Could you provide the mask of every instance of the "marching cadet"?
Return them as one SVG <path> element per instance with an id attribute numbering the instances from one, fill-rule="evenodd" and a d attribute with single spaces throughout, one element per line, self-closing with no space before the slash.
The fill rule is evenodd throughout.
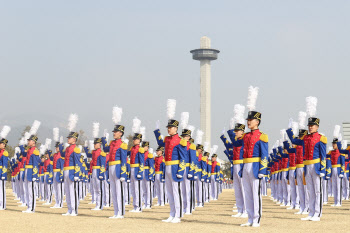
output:
<path id="1" fill-rule="evenodd" d="M 142 194 L 141 192 L 142 200 L 143 204 L 142 209 L 145 209 L 147 206 L 147 199 L 146 201 L 147 192 L 149 192 L 149 189 L 147 189 L 147 185 L 148 181 L 145 174 L 146 173 L 146 169 L 148 170 L 149 170 L 149 166 L 146 168 L 146 160 L 148 159 L 149 151 L 149 142 L 145 141 L 143 141 L 140 148 L 143 148 L 144 152 L 142 155 L 144 159 L 144 165 L 143 178 L 141 182 L 142 188 Z M 145 131 L 145 129 L 146 128 L 143 128 L 144 130 L 141 131 Z M 140 134 L 144 135 L 144 132 Z"/>
<path id="2" fill-rule="evenodd" d="M 197 162 L 195 170 L 195 177 L 197 178 L 195 183 L 196 189 L 196 198 L 197 202 L 196 203 L 196 207 L 202 208 L 204 205 L 204 189 L 202 179 L 203 174 L 202 161 L 203 145 L 199 144 L 198 143 L 196 147 L 197 151 L 196 153 L 197 157 Z M 198 132 L 197 135 L 198 137 Z"/>
<path id="3" fill-rule="evenodd" d="M 217 154 L 213 154 L 212 157 L 211 174 L 211 196 L 213 200 L 218 200 L 219 187 L 218 186 L 220 179 L 220 163 L 216 161 L 217 157 Z"/>
<path id="4" fill-rule="evenodd" d="M 59 151 L 59 142 L 56 142 L 55 148 L 56 152 L 53 156 L 53 181 L 54 189 L 55 201 L 55 205 L 52 207 L 49 208 L 62 208 L 63 206 L 63 173 L 64 161 L 61 157 L 61 155 Z"/>
<path id="5" fill-rule="evenodd" d="M 51 161 L 50 157 L 52 153 L 52 151 L 50 150 L 46 150 L 45 155 L 44 170 L 45 192 L 46 199 L 46 203 L 42 204 L 44 205 L 51 205 L 52 201 L 52 192 L 53 174 L 53 161 Z"/>
<path id="6" fill-rule="evenodd" d="M 144 154 L 145 159 L 144 174 L 144 178 L 146 183 L 144 191 L 144 200 L 145 208 L 147 209 L 151 209 L 153 200 L 153 184 L 155 172 L 153 171 L 155 170 L 154 165 L 154 160 L 153 155 L 152 153 L 148 151 L 149 143 L 150 142 L 143 142 L 144 149 L 147 150 Z"/>
<path id="7" fill-rule="evenodd" d="M 112 199 L 111 193 L 111 189 L 110 180 L 109 182 L 107 178 L 105 178 L 103 182 L 104 184 L 104 199 L 103 203 L 104 207 L 111 207 Z M 106 161 L 105 168 L 109 167 L 108 166 L 109 157 L 109 153 L 106 153 L 105 160 Z M 105 177 L 109 176 L 108 175 L 106 171 L 105 176 Z"/>
<path id="8" fill-rule="evenodd" d="M 304 165 L 303 161 L 304 153 L 304 146 L 302 145 L 295 145 L 293 141 L 295 140 L 293 139 L 299 139 L 303 140 L 304 136 L 307 135 L 307 130 L 303 129 L 299 129 L 298 136 L 297 138 L 295 137 L 291 127 L 291 124 L 289 128 L 286 132 L 288 136 L 292 143 L 295 148 L 296 156 L 296 177 L 298 189 L 300 208 L 300 210 L 294 214 L 308 214 L 308 209 L 307 194 L 304 183 Z M 304 125 L 299 123 L 299 127 L 301 127 Z M 299 115 L 303 115 L 302 111 Z"/>
<path id="9" fill-rule="evenodd" d="M 189 212 L 186 210 L 185 214 L 189 215 L 190 214 L 195 210 L 196 203 L 195 182 L 197 179 L 197 177 L 195 176 L 197 164 L 198 162 L 196 150 L 196 146 L 194 143 L 194 139 L 192 138 L 190 138 L 189 143 L 190 143 L 189 150 L 190 151 L 189 160 L 190 165 L 187 176 L 190 181 L 190 196 L 189 194 L 190 201 L 190 205 Z M 192 131 L 191 129 L 191 136 L 194 129 L 194 126 Z"/>
<path id="10" fill-rule="evenodd" d="M 211 170 L 209 164 L 209 159 L 210 153 L 208 152 L 204 152 L 204 154 L 202 158 L 202 170 L 203 174 L 202 177 L 204 189 L 203 188 L 204 203 L 208 203 L 209 201 L 209 179 Z M 204 170 L 203 172 L 203 168 L 204 166 Z"/>
<path id="11" fill-rule="evenodd" d="M 165 193 L 164 189 L 165 173 L 165 161 L 163 156 L 164 152 L 164 147 L 160 146 L 159 145 L 156 151 L 155 166 L 155 181 L 154 183 L 156 195 L 158 199 L 158 203 L 154 206 L 164 206 L 165 202 Z"/>
<path id="12" fill-rule="evenodd" d="M 289 155 L 287 150 L 285 146 L 282 150 L 282 146 L 281 146 L 279 147 L 278 148 L 279 152 L 282 158 L 281 162 L 282 162 L 282 185 L 282 191 L 283 201 L 281 205 L 279 206 L 284 206 L 289 207 L 290 205 L 290 190 L 288 186 L 289 174 Z"/>
<path id="13" fill-rule="evenodd" d="M 0 210 L 5 210 L 6 208 L 6 187 L 5 189 L 7 177 L 8 163 L 8 151 L 7 153 L 6 148 L 8 141 L 8 140 L 4 138 L 4 135 L 0 135 L 2 136 L 2 139 L 0 141 Z"/>
<path id="14" fill-rule="evenodd" d="M 41 161 L 39 165 L 40 165 L 39 168 L 39 185 L 40 199 L 41 197 L 40 201 L 45 201 L 45 187 L 44 170 L 45 159 L 44 155 L 41 155 Z"/>
<path id="15" fill-rule="evenodd" d="M 260 190 L 261 180 L 266 175 L 266 171 L 268 160 L 268 136 L 260 131 L 258 128 L 261 122 L 261 112 L 249 111 L 247 119 L 248 128 L 252 131 L 243 135 L 242 139 L 236 140 L 235 145 L 243 147 L 241 151 L 243 155 L 243 168 L 241 172 L 242 179 L 248 217 L 248 222 L 240 226 L 248 226 L 259 227 L 262 213 L 262 199 Z"/>
<path id="16" fill-rule="evenodd" d="M 292 205 L 288 208 L 286 209 L 298 209 L 300 208 L 298 202 L 299 204 L 299 198 L 297 194 L 296 177 L 296 150 L 295 148 L 291 148 L 287 140 L 282 143 L 284 144 L 284 148 L 286 149 L 289 156 L 289 170 L 288 174 L 290 187 L 290 198 L 291 202 L 290 205 Z"/>
<path id="17" fill-rule="evenodd" d="M 130 159 L 127 155 L 127 161 L 126 166 L 127 170 L 126 174 L 127 174 L 126 182 L 123 182 L 124 196 L 125 201 L 125 205 L 130 205 L 130 175 L 131 168 L 130 165 Z"/>
<path id="18" fill-rule="evenodd" d="M 243 153 L 241 153 L 242 147 L 240 146 L 234 146 L 232 142 L 235 141 L 236 136 L 239 140 L 243 137 L 245 129 L 245 125 L 240 123 L 236 123 L 234 129 L 227 132 L 231 140 L 230 143 L 222 133 L 221 138 L 227 150 L 230 154 L 229 159 L 232 159 L 232 164 L 233 164 L 231 173 L 233 177 L 235 194 L 237 210 L 238 213 L 236 215 L 232 215 L 232 217 L 240 217 L 244 218 L 248 217 L 246 210 L 245 202 L 244 197 L 242 179 L 240 173 L 243 167 Z"/>
<path id="19" fill-rule="evenodd" d="M 36 144 L 38 140 L 38 137 L 34 135 L 31 135 L 28 140 L 28 145 L 27 143 L 28 148 L 26 151 L 23 146 L 20 146 L 21 152 L 24 158 L 25 156 L 26 158 L 25 169 L 25 184 L 27 193 L 26 194 L 27 206 L 27 210 L 21 212 L 26 213 L 34 213 L 35 211 L 36 201 L 35 184 L 34 182 L 38 179 L 39 161 L 40 161 L 39 156 L 40 155 L 39 151 L 36 147 Z"/>
<path id="20" fill-rule="evenodd" d="M 64 216 L 78 216 L 78 204 L 79 200 L 77 196 L 76 197 L 78 190 L 79 174 L 81 170 L 80 159 L 81 151 L 77 145 L 76 147 L 76 143 L 78 139 L 79 134 L 76 132 L 70 132 L 67 138 L 69 139 L 67 141 L 69 145 L 64 151 L 63 145 L 61 143 L 59 146 L 61 156 L 64 157 L 64 166 L 63 171 L 64 183 L 64 187 L 66 195 L 66 199 L 68 210 L 67 214 L 61 214 Z"/>
<path id="21" fill-rule="evenodd" d="M 109 158 L 106 173 L 111 186 L 111 191 L 114 209 L 114 216 L 108 218 L 117 219 L 123 219 L 125 212 L 125 206 L 123 186 L 123 182 L 125 182 L 127 178 L 127 144 L 120 139 L 123 137 L 126 128 L 122 125 L 116 124 L 113 130 L 113 136 L 114 140 L 111 141 L 109 145 L 108 145 L 105 137 L 102 138 L 102 140 L 104 151 L 109 153 Z"/>
<path id="22" fill-rule="evenodd" d="M 93 144 L 94 148 L 92 149 L 91 147 L 92 153 L 89 153 L 89 151 L 88 147 L 84 147 L 85 152 L 87 157 L 92 159 L 90 163 L 90 170 L 92 170 L 92 176 L 91 178 L 93 187 L 92 188 L 93 195 L 95 199 L 96 205 L 92 210 L 102 210 L 103 208 L 103 202 L 104 186 L 103 188 L 104 183 L 105 177 L 104 178 L 106 168 L 104 163 L 102 163 L 102 160 L 106 161 L 106 154 L 105 152 L 101 150 L 101 147 L 102 139 L 98 138 L 95 138 Z M 100 156 L 104 157 L 105 158 L 100 158 Z"/>
<path id="23" fill-rule="evenodd" d="M 25 192 L 27 188 L 25 186 L 25 178 L 24 180 L 25 172 L 25 167 L 26 157 L 23 157 L 22 153 L 21 155 L 21 151 L 18 147 L 19 151 L 17 155 L 16 163 L 17 163 L 15 168 L 16 170 L 16 174 L 15 172 L 18 182 L 19 189 L 20 201 L 21 205 L 18 206 L 22 207 L 26 206 L 27 203 L 26 198 L 26 192 Z M 17 171 L 19 172 L 17 175 Z"/>
<path id="24" fill-rule="evenodd" d="M 345 172 L 343 180 L 343 191 L 342 189 L 343 195 L 343 199 L 345 200 L 349 200 L 349 158 L 348 154 L 345 154 Z"/>
<path id="25" fill-rule="evenodd" d="M 320 119 L 315 117 L 309 117 L 308 122 L 309 134 L 305 136 L 301 139 L 293 139 L 292 142 L 294 144 L 303 146 L 305 149 L 304 163 L 305 167 L 305 175 L 306 183 L 309 195 L 309 209 L 310 211 L 308 217 L 302 219 L 302 220 L 319 221 L 322 214 L 323 201 L 322 192 L 322 179 L 325 175 L 326 171 L 326 150 L 327 138 L 324 136 L 318 133 Z"/>
<path id="26" fill-rule="evenodd" d="M 331 173 L 332 185 L 332 192 L 334 196 L 334 202 L 333 207 L 337 207 L 341 206 L 342 202 L 342 180 L 344 176 L 345 166 L 345 155 L 341 154 L 339 150 L 341 148 L 341 144 L 342 143 L 338 142 L 338 138 L 334 138 L 332 143 L 333 149 L 330 153 L 331 169 L 332 169 Z M 325 192 L 324 195 L 328 196 Z"/>

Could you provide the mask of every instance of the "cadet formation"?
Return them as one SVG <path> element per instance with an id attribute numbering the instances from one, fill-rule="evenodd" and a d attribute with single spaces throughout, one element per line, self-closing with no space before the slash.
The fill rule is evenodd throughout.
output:
<path id="1" fill-rule="evenodd" d="M 103 211 L 104 208 L 113 207 L 114 214 L 110 219 L 122 219 L 128 215 L 125 211 L 125 205 L 132 205 L 130 212 L 141 214 L 144 209 L 150 209 L 154 206 L 170 206 L 169 218 L 162 220 L 168 223 L 180 223 L 184 215 L 193 215 L 198 208 L 205 208 L 205 203 L 218 200 L 220 194 L 224 188 L 233 188 L 235 193 L 234 218 L 243 218 L 248 220 L 242 227 L 259 227 L 262 219 L 262 196 L 267 196 L 267 187 L 271 187 L 271 200 L 282 207 L 295 210 L 294 214 L 301 215 L 301 221 L 321 221 L 323 205 L 328 204 L 328 197 L 334 196 L 333 208 L 341 206 L 343 201 L 349 199 L 349 154 L 350 148 L 341 137 L 339 124 L 335 126 L 331 147 L 327 149 L 327 137 L 319 132 L 320 120 L 316 115 L 317 97 L 306 97 L 306 112 L 299 112 L 297 121 L 289 119 L 288 128 L 280 131 L 281 139 L 269 146 L 268 135 L 259 130 L 262 120 L 262 113 L 255 109 L 259 88 L 249 87 L 247 107 L 236 103 L 228 132 L 224 129 L 220 137 L 225 148 L 223 152 L 231 164 L 231 178 L 224 176 L 217 154 L 218 146 L 203 141 L 204 132 L 189 124 L 189 112 L 183 112 L 179 121 L 175 119 L 176 101 L 172 99 L 167 100 L 167 111 L 168 123 L 162 126 L 158 120 L 153 133 L 158 145 L 151 145 L 146 136 L 146 128 L 141 125 L 141 120 L 135 117 L 131 131 L 125 128 L 122 121 L 122 108 L 115 106 L 112 112 L 114 127 L 110 129 L 112 137 L 110 141 L 107 129 L 100 138 L 99 123 L 93 123 L 93 138 L 78 146 L 79 134 L 76 130 L 78 119 L 77 114 L 70 114 L 68 122 L 69 133 L 64 141 L 58 128 L 53 128 L 53 139 L 38 140 L 37 133 L 41 125 L 40 121 L 35 121 L 29 131 L 23 134 L 12 156 L 5 150 L 8 143 L 7 136 L 12 129 L 8 126 L 4 126 L 0 134 L 0 210 L 6 210 L 6 181 L 10 176 L 13 193 L 24 214 L 34 214 L 38 200 L 49 208 L 63 209 L 62 215 L 72 217 L 79 215 L 79 204 L 90 192 L 92 211 Z M 125 133 L 133 135 L 131 142 L 125 138 Z M 167 137 L 162 137 L 162 131 L 167 133 Z"/>

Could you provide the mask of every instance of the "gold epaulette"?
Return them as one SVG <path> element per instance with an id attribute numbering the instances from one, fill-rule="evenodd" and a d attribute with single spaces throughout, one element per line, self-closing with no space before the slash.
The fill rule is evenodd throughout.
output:
<path id="1" fill-rule="evenodd" d="M 78 154 L 82 153 L 81 152 L 80 148 L 76 146 L 74 149 L 74 153 Z"/>
<path id="2" fill-rule="evenodd" d="M 263 133 L 260 135 L 260 140 L 264 142 L 268 142 L 268 135 Z"/>

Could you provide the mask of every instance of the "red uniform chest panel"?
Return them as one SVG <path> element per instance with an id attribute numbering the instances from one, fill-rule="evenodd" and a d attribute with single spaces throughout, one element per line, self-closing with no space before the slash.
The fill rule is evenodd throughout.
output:
<path id="1" fill-rule="evenodd" d="M 107 166 L 107 164 L 109 161 L 109 153 L 106 154 L 106 159 L 105 166 Z"/>
<path id="2" fill-rule="evenodd" d="M 145 164 L 148 157 L 149 152 L 147 150 L 144 154 L 144 162 Z"/>
<path id="3" fill-rule="evenodd" d="M 4 149 L 0 151 L 0 159 L 1 159 L 5 150 Z"/>
<path id="4" fill-rule="evenodd" d="M 174 147 L 178 145 L 180 143 L 181 139 L 178 135 L 179 134 L 177 134 L 173 136 L 169 136 L 165 138 L 165 161 L 172 161 L 172 155 Z"/>
<path id="5" fill-rule="evenodd" d="M 274 168 L 277 172 L 279 170 L 278 167 L 278 162 L 274 162 Z"/>
<path id="6" fill-rule="evenodd" d="M 233 150 L 233 160 L 239 160 L 240 159 L 240 155 L 241 147 L 234 147 Z"/>
<path id="7" fill-rule="evenodd" d="M 303 146 L 298 145 L 296 148 L 296 163 L 299 164 L 303 164 Z"/>
<path id="8" fill-rule="evenodd" d="M 110 155 L 109 160 L 105 160 L 108 161 L 115 161 L 115 156 L 117 151 L 120 147 L 122 143 L 122 140 L 120 139 L 116 140 L 115 140 L 111 142 L 110 146 L 109 157 Z"/>
<path id="9" fill-rule="evenodd" d="M 271 166 L 270 171 L 271 169 L 271 173 L 275 171 L 274 166 Z"/>
<path id="10" fill-rule="evenodd" d="M 53 165 L 53 169 L 56 169 L 57 165 L 57 162 L 60 157 L 61 157 L 60 154 L 61 153 L 56 153 L 54 154 Z"/>
<path id="11" fill-rule="evenodd" d="M 131 149 L 130 154 L 130 164 L 135 164 L 136 154 L 138 153 L 139 149 L 140 146 L 138 144 L 137 146 L 133 146 Z"/>
<path id="12" fill-rule="evenodd" d="M 282 158 L 282 169 L 283 169 L 287 168 L 288 164 L 288 158 Z"/>
<path id="13" fill-rule="evenodd" d="M 260 140 L 260 138 L 261 132 L 258 130 L 256 130 L 252 132 L 246 134 L 243 139 L 244 143 L 244 151 L 243 158 L 252 158 L 253 156 L 253 152 L 255 144 Z"/>
<path id="14" fill-rule="evenodd" d="M 282 160 L 279 160 L 278 165 L 278 170 L 281 170 L 282 168 Z"/>
<path id="15" fill-rule="evenodd" d="M 73 152 L 76 145 L 74 144 L 75 145 L 70 145 L 70 146 L 66 148 L 65 154 L 65 158 L 64 167 L 68 167 L 69 165 L 69 163 L 70 157 Z"/>
<path id="16" fill-rule="evenodd" d="M 161 157 L 156 157 L 155 160 L 155 171 L 159 171 L 160 170 L 160 166 L 162 162 L 163 158 L 163 156 L 159 156 Z"/>
<path id="17" fill-rule="evenodd" d="M 35 147 L 30 148 L 27 152 L 26 163 L 24 164 L 28 165 L 30 160 L 30 158 L 33 153 L 35 149 Z"/>
<path id="18" fill-rule="evenodd" d="M 98 150 L 93 150 L 92 153 L 92 159 L 90 163 L 90 165 L 95 166 L 97 166 L 97 161 L 98 157 L 101 153 L 101 149 L 96 149 Z"/>
<path id="19" fill-rule="evenodd" d="M 50 163 L 50 159 L 48 159 L 44 161 L 44 172 L 47 172 L 47 169 Z"/>
<path id="20" fill-rule="evenodd" d="M 331 164 L 333 165 L 337 165 L 338 159 L 340 155 L 339 150 L 337 150 L 333 151 L 335 150 L 331 151 Z"/>
<path id="21" fill-rule="evenodd" d="M 44 166 L 40 166 L 39 169 L 39 174 L 43 174 L 44 168 Z"/>
<path id="22" fill-rule="evenodd" d="M 348 170 L 348 166 L 349 162 L 345 162 L 345 170 Z"/>
<path id="23" fill-rule="evenodd" d="M 198 158 L 198 162 L 200 162 L 202 159 L 202 154 L 199 154 Z"/>
<path id="24" fill-rule="evenodd" d="M 316 133 L 308 135 L 307 134 L 304 138 L 305 150 L 305 160 L 312 160 L 313 158 L 313 154 L 315 145 L 319 142 L 320 142 L 321 136 L 320 134 Z"/>
<path id="25" fill-rule="evenodd" d="M 213 163 L 212 161 L 212 166 L 211 173 L 214 173 L 217 162 L 218 161 L 214 161 Z"/>
<path id="26" fill-rule="evenodd" d="M 296 154 L 294 153 L 290 153 L 289 156 L 289 166 L 291 167 L 295 167 L 296 165 Z"/>

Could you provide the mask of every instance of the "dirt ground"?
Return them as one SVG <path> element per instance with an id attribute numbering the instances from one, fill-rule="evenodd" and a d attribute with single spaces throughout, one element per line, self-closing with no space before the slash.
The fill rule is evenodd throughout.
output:
<path id="1" fill-rule="evenodd" d="M 0 212 L 0 232 L 82 232 L 86 233 L 91 232 L 197 232 L 269 232 L 348 232 L 350 227 L 349 221 L 350 215 L 350 201 L 344 201 L 342 207 L 335 208 L 330 206 L 334 200 L 331 197 L 329 204 L 325 206 L 321 222 L 306 222 L 300 220 L 300 215 L 294 215 L 295 210 L 287 210 L 283 207 L 278 206 L 271 201 L 269 197 L 263 197 L 263 214 L 260 228 L 243 228 L 238 225 L 246 222 L 246 219 L 236 218 L 231 217 L 234 197 L 234 190 L 224 190 L 220 196 L 218 201 L 212 201 L 206 204 L 204 208 L 197 209 L 192 216 L 186 215 L 179 224 L 165 223 L 161 222 L 162 219 L 166 219 L 169 215 L 169 206 L 161 207 L 154 207 L 150 210 L 146 210 L 142 213 L 128 213 L 132 206 L 127 206 L 125 219 L 109 219 L 108 217 L 113 215 L 113 208 L 108 208 L 98 212 L 89 210 L 95 206 L 88 204 L 92 198 L 89 196 L 80 204 L 79 211 L 79 216 L 75 217 L 62 216 L 67 210 L 66 206 L 62 209 L 51 209 L 47 206 L 42 205 L 43 202 L 38 202 L 35 214 L 26 214 L 21 212 L 25 207 L 19 207 L 12 194 L 11 190 L 7 190 L 7 210 Z"/>

